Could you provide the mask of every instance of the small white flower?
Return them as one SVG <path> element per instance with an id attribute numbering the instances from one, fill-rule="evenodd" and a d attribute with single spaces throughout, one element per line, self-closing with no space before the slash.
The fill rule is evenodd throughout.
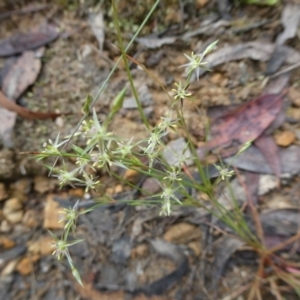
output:
<path id="1" fill-rule="evenodd" d="M 214 165 L 217 169 L 219 172 L 221 180 L 225 180 L 226 177 L 230 178 L 231 177 L 236 173 L 233 170 L 229 171 L 228 168 L 223 168 L 220 166 Z"/>
<path id="2" fill-rule="evenodd" d="M 172 170 L 167 170 L 168 176 L 167 176 L 162 179 L 167 180 L 172 183 L 176 181 L 180 181 L 183 179 L 179 177 L 181 174 L 180 170 L 176 166 L 172 166 L 171 169 Z"/>
<path id="3" fill-rule="evenodd" d="M 186 98 L 188 98 L 192 96 L 192 94 L 187 92 L 186 89 L 187 91 L 188 86 L 182 86 L 182 82 L 178 82 L 180 83 L 175 83 L 176 89 L 172 89 L 172 90 L 175 94 L 174 98 L 177 102 L 177 100 L 182 100 Z"/>

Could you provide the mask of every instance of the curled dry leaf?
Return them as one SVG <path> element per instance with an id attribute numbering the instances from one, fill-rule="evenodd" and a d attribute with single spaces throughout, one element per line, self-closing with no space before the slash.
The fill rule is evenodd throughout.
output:
<path id="1" fill-rule="evenodd" d="M 90 14 L 88 20 L 89 23 L 91 27 L 92 31 L 96 38 L 99 44 L 99 49 L 102 53 L 103 47 L 103 45 L 105 37 L 105 30 L 104 32 L 105 27 L 104 22 L 103 13 L 104 12 L 100 11 L 96 14 Z"/>

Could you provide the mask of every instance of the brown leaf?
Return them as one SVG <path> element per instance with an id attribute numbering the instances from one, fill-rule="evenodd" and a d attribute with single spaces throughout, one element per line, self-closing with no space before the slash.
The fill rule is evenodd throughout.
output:
<path id="1" fill-rule="evenodd" d="M 256 147 L 260 150 L 266 160 L 274 173 L 278 179 L 280 178 L 281 170 L 281 163 L 279 155 L 279 150 L 272 136 L 261 135 L 258 139 L 256 139 L 254 143 L 255 143 Z"/>
<path id="2" fill-rule="evenodd" d="M 249 192 L 249 196 L 251 197 L 251 201 L 252 200 L 254 205 L 256 205 L 258 201 L 258 200 L 259 180 L 260 176 L 259 174 L 252 172 L 243 171 L 245 172 L 243 173 L 245 177 L 247 188 Z"/>
<path id="3" fill-rule="evenodd" d="M 4 39 L 0 40 L 0 56 L 9 56 L 17 54 L 28 50 L 37 48 L 47 44 L 55 40 L 58 36 L 58 32 L 55 26 L 49 24 L 45 24 L 37 29 L 35 29 L 29 33 L 19 33 L 11 37 Z"/>
<path id="4" fill-rule="evenodd" d="M 281 94 L 288 86 L 289 80 L 291 76 L 291 72 L 288 72 L 276 77 L 269 80 L 262 93 L 263 95 L 272 94 Z M 237 104 L 234 104 L 230 105 L 216 105 L 208 108 L 207 113 L 208 117 L 212 119 L 217 119 L 226 115 L 232 112 L 237 109 L 239 105 Z M 271 133 L 280 126 L 285 118 L 285 114 L 283 110 L 283 120 L 278 120 L 278 125 L 275 126 Z M 289 96 L 292 100 L 293 99 L 292 94 L 289 92 Z M 299 98 L 299 107 L 300 105 L 300 96 Z M 290 87 L 289 91 L 292 89 Z"/>
<path id="5" fill-rule="evenodd" d="M 274 120 L 280 111 L 283 100 L 281 95 L 270 94 L 268 95 L 263 95 L 245 104 L 224 116 L 217 119 L 211 126 L 212 140 L 208 141 L 205 146 L 197 149 L 200 159 L 204 151 L 211 150 L 218 147 L 227 147 L 236 142 L 243 144 L 251 140 L 254 140 L 259 137 Z"/>
<path id="6" fill-rule="evenodd" d="M 235 104 L 231 105 L 216 105 L 208 108 L 207 111 L 207 116 L 212 119 L 217 119 L 226 115 L 230 113 L 231 113 L 237 109 L 239 105 Z"/>

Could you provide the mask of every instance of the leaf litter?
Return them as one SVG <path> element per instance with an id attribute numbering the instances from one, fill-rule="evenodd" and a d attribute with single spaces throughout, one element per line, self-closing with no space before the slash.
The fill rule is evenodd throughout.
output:
<path id="1" fill-rule="evenodd" d="M 92 235 L 89 231 L 97 231 L 99 228 L 101 238 L 100 243 L 97 241 L 93 241 L 97 244 L 92 247 L 89 240 L 88 242 L 89 246 L 96 255 L 94 255 L 93 262 L 93 269 L 90 265 L 86 264 L 86 260 L 78 260 L 79 264 L 88 268 L 88 274 L 86 282 L 87 289 L 84 291 L 77 286 L 77 292 L 83 297 L 88 297 L 96 299 L 102 297 L 105 299 L 109 299 L 109 297 L 114 297 L 122 299 L 128 290 L 148 294 L 154 293 L 155 294 L 162 293 L 164 294 L 175 285 L 176 290 L 179 299 L 181 295 L 186 295 L 184 289 L 181 289 L 181 282 L 185 286 L 186 282 L 182 280 L 186 277 L 190 280 L 194 289 L 198 289 L 197 280 L 197 276 L 194 277 L 189 274 L 188 269 L 188 264 L 186 261 L 173 272 L 165 272 L 166 276 L 162 278 L 160 273 L 153 280 L 153 276 L 149 281 L 149 279 L 138 287 L 132 287 L 132 282 L 135 281 L 131 278 L 132 273 L 137 276 L 137 274 L 147 274 L 147 264 L 155 265 L 155 269 L 159 269 L 161 267 L 165 267 L 166 261 L 161 265 L 153 257 L 153 253 L 150 252 L 147 257 L 140 258 L 135 261 L 131 258 L 130 263 L 124 260 L 124 268 L 118 269 L 116 265 L 109 268 L 101 268 L 104 264 L 105 260 L 109 260 L 110 255 L 106 256 L 106 251 L 110 253 L 110 245 L 114 245 L 122 236 L 125 230 L 130 233 L 131 229 L 130 225 L 132 221 L 136 219 L 138 214 L 139 216 L 146 215 L 142 220 L 147 220 L 147 211 L 133 211 L 129 209 L 124 210 L 119 206 L 113 205 L 102 210 L 103 213 L 95 212 L 95 225 L 91 229 L 86 223 L 82 222 L 80 230 L 82 230 L 88 241 Z M 182 208 L 182 212 L 175 212 L 173 216 L 168 220 L 157 218 L 150 219 L 147 223 L 141 221 L 139 225 L 139 230 L 137 234 L 132 234 L 131 237 L 133 242 L 138 244 L 142 243 L 146 244 L 146 248 L 148 249 L 148 241 L 159 241 L 159 234 L 165 232 L 167 227 L 172 227 L 174 222 L 175 224 L 178 219 L 180 220 L 184 218 L 189 222 L 191 222 L 187 214 L 183 212 L 185 208 Z M 268 134 L 272 133 L 282 123 L 281 119 L 276 126 L 274 124 L 274 129 L 270 130 L 270 128 L 282 111 L 283 109 L 284 103 L 280 105 L 278 104 L 274 106 L 278 108 L 274 109 L 270 106 L 266 105 L 266 109 L 261 113 L 258 108 L 253 109 L 253 113 L 251 113 L 249 117 L 246 112 L 251 105 L 244 104 L 247 107 L 242 114 L 242 117 L 237 117 L 240 121 L 245 114 L 249 120 L 253 117 L 255 123 L 257 120 L 255 114 L 259 114 L 259 118 L 264 118 L 264 114 L 267 113 L 267 121 L 263 124 L 259 124 L 260 129 L 255 129 L 253 135 L 257 139 L 266 138 L 262 135 L 268 132 Z M 255 169 L 254 173 L 264 173 L 267 169 L 266 173 L 275 174 L 279 172 L 266 161 L 266 155 L 261 154 L 263 153 L 254 145 L 239 156 L 236 159 L 233 163 L 234 165 L 239 161 L 239 157 L 248 154 L 241 163 L 248 163 L 250 169 Z M 294 175 L 299 173 L 297 159 L 299 162 L 299 147 L 294 145 L 285 149 L 279 149 L 278 154 L 280 158 L 281 166 L 280 173 L 282 177 L 285 172 Z M 219 259 L 220 261 L 215 269 L 217 276 L 226 276 L 226 264 L 228 261 L 229 254 L 233 253 L 240 248 L 237 246 L 227 246 L 226 242 L 223 246 L 224 251 L 217 255 L 214 252 L 215 259 Z M 241 107 L 235 107 L 233 110 L 221 115 L 220 120 L 222 121 L 216 125 L 214 134 L 217 135 L 219 130 L 218 126 L 222 125 L 232 127 L 230 133 L 233 133 L 237 140 L 233 142 L 233 147 L 240 146 L 244 139 L 237 133 L 237 129 L 238 125 L 234 125 L 234 122 L 229 125 L 226 125 L 226 117 L 231 122 L 228 116 L 232 115 L 232 119 Z M 114 285 L 102 285 L 100 289 L 105 289 L 111 292 L 111 294 L 107 296 L 106 292 L 99 291 L 99 284 L 97 289 L 95 288 L 98 278 L 107 276 L 103 274 L 103 270 L 110 270 L 117 271 L 118 283 Z M 107 222 L 112 219 L 120 226 L 112 226 L 111 231 L 114 231 L 114 234 L 105 231 L 101 231 L 102 226 L 104 228 L 106 224 L 99 224 L 99 215 L 101 218 L 106 218 Z M 279 94 L 283 91 L 274 89 L 279 87 L 275 84 L 275 87 L 263 92 L 264 96 L 257 98 L 266 99 L 272 99 L 272 97 L 278 97 L 278 95 L 269 96 L 272 94 Z M 251 53 L 250 58 L 261 55 L 261 61 L 267 62 L 272 52 L 271 50 L 265 55 L 260 53 L 256 54 Z M 275 224 L 279 227 L 282 220 L 286 221 L 290 211 L 287 211 L 285 216 L 282 216 L 275 218 Z M 221 141 L 219 145 L 216 141 L 216 145 L 221 148 L 225 145 L 232 144 L 231 139 L 227 137 Z M 131 279 L 126 283 L 125 284 L 119 281 L 121 274 L 128 274 Z M 192 250 L 189 245 L 180 245 L 176 248 L 181 249 L 183 248 L 185 254 Z M 55 278 L 56 274 L 51 271 L 51 264 L 45 263 L 46 267 L 50 267 L 51 272 L 46 275 Z M 192 262 L 197 268 L 197 263 L 199 260 L 206 259 L 204 256 L 200 258 L 198 257 Z M 261 49 L 258 47 L 254 50 L 264 52 L 264 43 L 260 44 Z M 271 239 L 275 240 L 278 236 L 279 239 L 280 230 L 279 233 L 276 237 L 276 233 L 277 228 L 276 227 L 272 233 L 276 232 Z M 266 111 L 269 110 L 275 114 L 270 117 Z M 132 263 L 132 269 L 130 274 L 127 268 Z M 33 198 L 30 201 L 30 207 L 34 206 Z M 198 224 L 205 221 L 201 219 L 197 219 Z M 292 214 L 296 217 L 298 212 L 295 210 Z M 198 293 L 198 298 L 201 297 L 205 299 L 209 299 L 204 297 Z M 128 259 L 129 250 L 126 249 L 127 256 L 125 257 Z M 120 120 L 123 122 L 120 124 L 125 124 L 125 118 Z M 119 231 L 114 228 L 122 228 L 123 231 Z M 73 47 L 74 41 L 69 41 Z M 165 222 L 169 225 L 165 228 L 164 226 Z M 199 240 L 195 240 L 196 243 L 200 244 Z M 270 145 L 265 140 L 265 145 Z M 130 248 L 135 245 L 130 243 Z M 136 295 L 134 298 L 138 298 L 141 296 Z M 44 263 L 43 257 L 40 263 Z M 91 292 L 85 295 L 85 291 Z M 275 49 L 273 43 L 271 48 Z M 266 224 L 270 224 L 273 222 L 266 222 Z M 266 43 L 266 48 L 268 48 L 268 43 Z M 241 47 L 240 51 L 243 51 L 243 47 Z M 256 90 L 253 94 L 258 94 Z M 256 148 L 255 152 L 250 152 Z M 268 226 L 274 228 L 272 224 Z M 190 260 L 193 256 L 189 255 Z M 126 113 L 130 115 L 131 111 Z M 200 252 L 204 249 L 200 248 Z M 120 251 L 120 255 L 122 255 L 122 251 Z M 246 126 L 241 129 L 246 129 Z M 290 51 L 291 47 L 287 49 Z M 61 52 L 65 55 L 67 53 Z M 226 61 L 233 61 L 234 59 Z M 151 214 L 155 213 L 153 210 Z M 144 299 L 149 298 L 145 296 Z M 280 106 L 280 110 L 278 107 L 276 106 Z M 227 249 L 228 253 L 225 253 Z M 99 255 L 102 258 L 98 258 Z M 113 265 L 109 263 L 110 266 Z M 165 44 L 166 48 L 167 44 Z M 243 169 L 242 165 L 241 169 Z M 132 280 L 131 283 L 129 281 Z"/>
<path id="2" fill-rule="evenodd" d="M 218 66 L 227 62 L 249 58 L 265 62 L 269 60 L 275 48 L 275 44 L 270 43 L 261 41 L 253 41 L 255 42 L 250 42 L 233 45 L 226 46 L 210 54 L 205 58 L 207 63 L 206 67 L 209 69 L 213 69 L 214 67 Z M 290 64 L 294 64 L 300 61 L 300 53 L 292 48 L 285 45 L 286 55 L 285 59 L 286 63 Z M 206 73 L 208 71 L 200 69 L 199 76 L 200 76 Z M 197 76 L 193 73 L 192 81 L 196 80 Z"/>
<path id="3" fill-rule="evenodd" d="M 278 35 L 275 42 L 275 48 L 273 53 L 268 63 L 266 73 L 267 75 L 271 75 L 275 73 L 283 64 L 287 58 L 288 54 L 288 48 L 283 44 L 288 40 L 295 37 L 297 33 L 298 26 L 300 19 L 300 6 L 297 4 L 287 4 L 284 8 L 282 12 L 281 18 L 281 22 L 284 28 L 283 32 Z"/>

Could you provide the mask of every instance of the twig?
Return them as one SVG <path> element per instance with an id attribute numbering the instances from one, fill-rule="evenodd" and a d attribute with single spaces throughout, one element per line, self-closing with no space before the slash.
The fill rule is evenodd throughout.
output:
<path id="1" fill-rule="evenodd" d="M 299 233 L 295 235 L 291 238 L 268 250 L 268 253 L 273 253 L 279 250 L 280 250 L 289 244 L 294 242 L 300 239 L 300 233 Z"/>
<path id="2" fill-rule="evenodd" d="M 244 292 L 248 290 L 251 286 L 252 283 L 248 283 L 250 284 L 247 284 L 241 287 L 240 288 L 233 292 L 229 295 L 223 298 L 222 300 L 231 300 L 235 299 Z"/>
<path id="3" fill-rule="evenodd" d="M 276 279 L 271 277 L 269 280 L 271 288 L 271 293 L 275 296 L 277 300 L 283 300 L 282 296 L 279 290 L 279 288 L 275 280 Z"/>
<path id="4" fill-rule="evenodd" d="M 290 66 L 285 68 L 282 70 L 277 72 L 269 77 L 270 78 L 274 78 L 286 73 L 295 69 L 299 67 L 300 67 L 300 62 L 298 62 Z"/>

